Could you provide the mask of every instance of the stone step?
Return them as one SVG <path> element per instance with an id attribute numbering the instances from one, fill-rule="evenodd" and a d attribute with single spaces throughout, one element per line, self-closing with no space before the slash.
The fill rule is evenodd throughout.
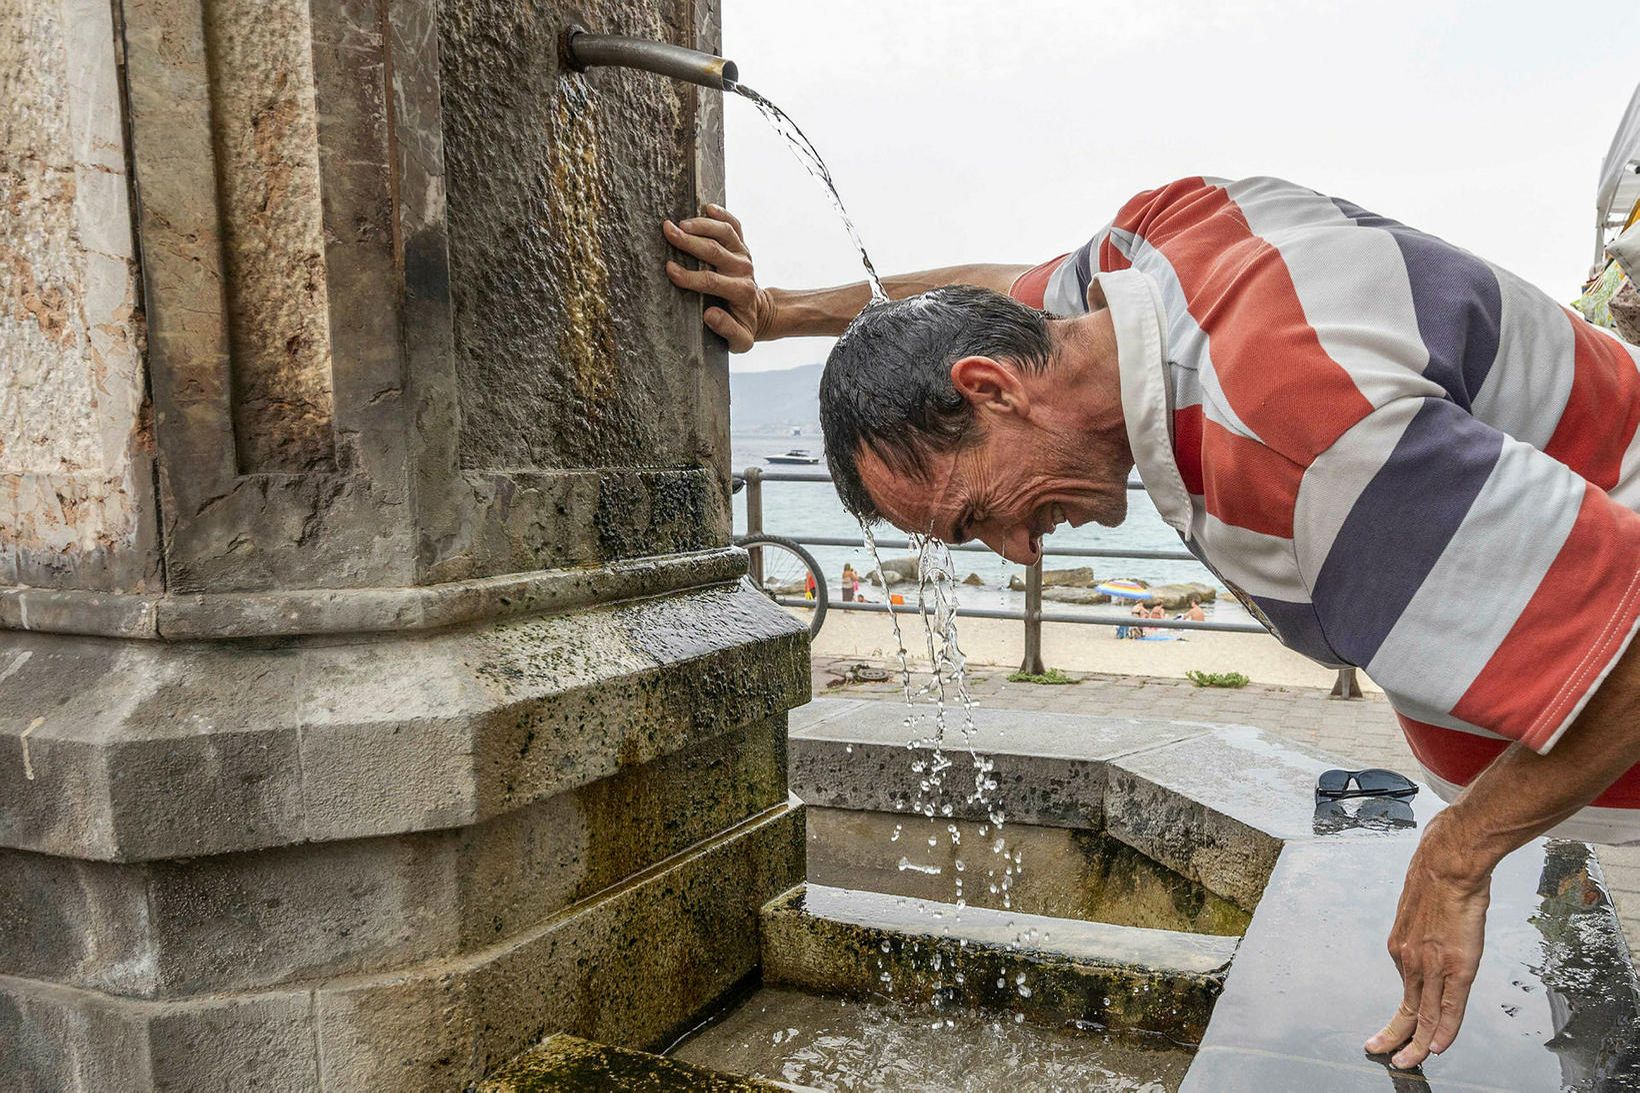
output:
<path id="1" fill-rule="evenodd" d="M 1202 1034 L 1238 943 L 1236 938 L 1060 919 L 808 884 L 770 901 L 761 914 L 764 983 L 853 996 L 879 995 L 918 1005 L 949 1006 L 1023 1015 L 1025 1020 L 1053 1023 L 1084 1022 L 1110 1028 L 1143 1030 L 1194 1043 Z"/>

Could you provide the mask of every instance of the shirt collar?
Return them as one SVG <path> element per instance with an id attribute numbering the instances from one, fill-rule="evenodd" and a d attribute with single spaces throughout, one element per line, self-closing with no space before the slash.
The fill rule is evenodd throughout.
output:
<path id="1" fill-rule="evenodd" d="M 1150 277 L 1136 269 L 1098 273 L 1093 279 L 1101 288 L 1112 316 L 1117 346 L 1122 404 L 1127 434 L 1137 470 L 1143 484 L 1162 518 L 1186 538 L 1191 538 L 1192 501 L 1177 467 L 1173 449 L 1167 371 L 1167 341 L 1165 315 L 1160 291 Z"/>

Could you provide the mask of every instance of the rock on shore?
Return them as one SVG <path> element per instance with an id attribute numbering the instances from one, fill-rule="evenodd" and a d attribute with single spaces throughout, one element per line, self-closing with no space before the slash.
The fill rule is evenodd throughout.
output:
<path id="1" fill-rule="evenodd" d="M 1211 586 L 1197 582 L 1181 582 L 1150 587 L 1148 598 L 1140 601 L 1126 600 L 1121 602 L 1130 604 L 1137 602 L 1147 607 L 1160 606 L 1169 611 L 1184 610 L 1192 598 L 1204 604 L 1216 601 L 1216 590 Z M 1043 593 L 1044 600 L 1082 605 L 1100 605 L 1113 602 L 1110 596 L 1090 588 L 1044 586 Z"/>
<path id="2" fill-rule="evenodd" d="M 1087 566 L 1057 569 L 1044 569 L 1043 574 L 1043 588 L 1062 588 L 1091 589 L 1096 583 L 1095 576 L 1092 568 Z M 1016 574 L 1010 578 L 1009 589 L 1022 592 L 1026 587 L 1025 578 Z"/>

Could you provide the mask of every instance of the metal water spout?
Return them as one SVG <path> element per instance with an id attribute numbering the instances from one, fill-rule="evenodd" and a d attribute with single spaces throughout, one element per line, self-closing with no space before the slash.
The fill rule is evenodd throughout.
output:
<path id="1" fill-rule="evenodd" d="M 562 38 L 563 56 L 569 66 L 578 71 L 597 66 L 613 66 L 639 69 L 722 91 L 731 90 L 731 86 L 738 81 L 738 68 L 733 62 L 714 55 L 656 40 L 619 35 L 591 33 L 578 26 L 571 26 Z"/>

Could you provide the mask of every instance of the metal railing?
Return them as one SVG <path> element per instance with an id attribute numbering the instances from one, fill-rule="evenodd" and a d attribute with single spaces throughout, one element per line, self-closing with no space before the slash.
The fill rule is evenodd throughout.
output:
<path id="1" fill-rule="evenodd" d="M 1020 670 L 1038 675 L 1046 671 L 1042 655 L 1042 623 L 1050 623 L 1262 634 L 1269 635 L 1267 628 L 1255 622 L 1219 622 L 1182 619 L 1134 619 L 1042 610 L 1042 559 L 1026 569 L 1024 610 L 960 607 L 958 613 L 962 617 L 1019 621 L 1024 624 L 1024 654 Z M 826 472 L 769 470 L 750 466 L 735 473 L 745 484 L 747 535 L 764 533 L 762 483 L 766 482 L 831 483 L 831 476 Z M 1041 556 L 1159 561 L 1200 561 L 1187 550 L 1114 549 L 1079 547 L 1045 547 Z M 805 546 L 864 548 L 864 538 L 792 534 L 782 531 L 784 537 Z M 1334 697 L 1357 698 L 1362 696 L 1353 668 L 1340 669 L 1332 693 Z M 832 601 L 827 610 L 888 612 L 891 605 L 853 601 Z M 908 549 L 913 545 L 906 539 L 876 538 L 877 548 Z M 947 545 L 952 552 L 991 553 L 990 548 L 978 543 Z M 1143 490 L 1142 483 L 1129 480 L 1128 490 Z M 794 606 L 805 606 L 805 601 L 793 599 L 788 602 Z M 885 597 L 891 595 L 885 583 Z"/>

